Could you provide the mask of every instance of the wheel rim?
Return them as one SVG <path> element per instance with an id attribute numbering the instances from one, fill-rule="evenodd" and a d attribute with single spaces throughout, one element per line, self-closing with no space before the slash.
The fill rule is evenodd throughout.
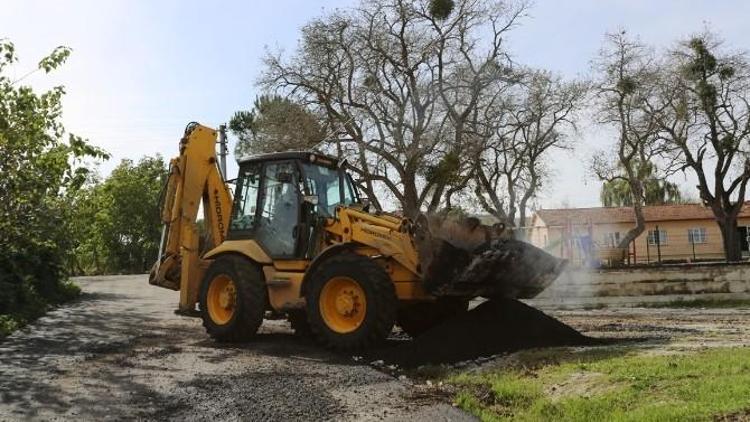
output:
<path id="1" fill-rule="evenodd" d="M 237 299 L 236 296 L 236 288 L 234 283 L 231 278 L 226 275 L 222 274 L 213 278 L 209 287 L 207 295 L 207 303 L 208 313 L 212 321 L 218 325 L 223 325 L 229 322 L 232 318 L 235 312 Z"/>
<path id="2" fill-rule="evenodd" d="M 319 308 L 323 319 L 326 324 L 332 331 L 342 334 L 349 333 L 356 330 L 364 321 L 366 313 L 366 295 L 360 284 L 353 279 L 348 277 L 333 277 L 326 282 L 321 292 L 319 300 Z"/>

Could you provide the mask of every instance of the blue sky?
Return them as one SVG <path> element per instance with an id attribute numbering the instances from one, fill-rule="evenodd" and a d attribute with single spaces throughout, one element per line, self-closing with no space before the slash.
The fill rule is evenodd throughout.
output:
<path id="1" fill-rule="evenodd" d="M 158 153 L 169 158 L 177 152 L 177 142 L 186 123 L 195 120 L 213 126 L 226 122 L 235 110 L 249 107 L 258 91 L 253 84 L 261 68 L 261 58 L 266 47 L 294 50 L 301 26 L 327 10 L 357 4 L 353 1 L 278 0 L 274 1 L 226 1 L 72 0 L 68 1 L 2 0 L 0 11 L 0 37 L 15 41 L 22 62 L 13 71 L 20 76 L 34 67 L 37 60 L 59 44 L 75 49 L 68 63 L 50 77 L 35 73 L 25 81 L 39 87 L 62 84 L 68 89 L 64 104 L 64 119 L 68 130 L 87 138 L 112 153 L 114 158 L 100 167 L 105 175 L 122 159 Z M 609 0 L 537 0 L 523 24 L 512 32 L 508 42 L 514 58 L 520 63 L 549 69 L 570 77 L 585 75 L 606 31 L 626 28 L 657 47 L 671 44 L 674 40 L 710 25 L 735 49 L 750 50 L 750 1 Z M 598 205 L 598 183 L 586 177 L 585 164 L 593 150 L 605 148 L 609 138 L 606 132 L 583 124 L 578 139 L 579 148 L 573 153 L 559 153 L 553 160 L 555 176 L 538 204 L 545 207 Z M 689 188 L 690 180 L 679 180 Z"/>

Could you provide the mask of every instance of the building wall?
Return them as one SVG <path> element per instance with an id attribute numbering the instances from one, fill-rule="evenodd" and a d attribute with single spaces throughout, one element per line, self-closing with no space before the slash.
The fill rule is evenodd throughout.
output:
<path id="1" fill-rule="evenodd" d="M 686 220 L 684 221 L 677 221 L 653 223 L 646 223 L 646 231 L 635 242 L 637 262 L 642 263 L 659 261 L 659 254 L 662 261 L 679 260 L 689 261 L 699 259 L 720 259 L 724 256 L 722 240 L 718 225 L 713 220 Z M 655 231 L 657 228 L 665 233 L 667 238 L 663 245 L 648 244 L 647 230 Z M 691 244 L 688 235 L 688 229 L 700 229 L 705 230 L 705 242 Z"/>
<path id="2" fill-rule="evenodd" d="M 634 252 L 632 245 L 630 250 L 631 262 L 640 263 L 672 261 L 687 261 L 713 259 L 720 259 L 724 256 L 721 234 L 718 226 L 714 220 L 695 220 L 666 221 L 655 223 L 647 223 L 644 232 L 634 241 Z M 539 219 L 535 217 L 529 239 L 535 245 L 559 257 L 569 259 L 574 263 L 583 264 L 586 260 L 585 249 L 586 237 L 590 236 L 596 251 L 597 259 L 601 260 L 618 254 L 607 240 L 608 236 L 613 241 L 618 241 L 615 233 L 619 233 L 619 239 L 623 238 L 632 225 L 623 223 L 609 224 L 572 224 L 566 227 L 548 227 Z M 688 229 L 703 229 L 705 233 L 705 242 L 690 244 Z M 665 232 L 666 237 L 659 246 L 648 242 L 648 231 L 656 231 L 657 225 L 660 232 Z M 750 218 L 742 218 L 738 220 L 738 226 L 750 226 Z"/>

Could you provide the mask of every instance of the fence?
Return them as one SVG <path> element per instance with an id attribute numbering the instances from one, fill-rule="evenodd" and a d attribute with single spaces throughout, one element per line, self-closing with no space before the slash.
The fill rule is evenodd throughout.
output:
<path id="1" fill-rule="evenodd" d="M 592 236 L 573 236 L 561 240 L 562 245 L 548 250 L 567 259 L 574 265 L 589 267 L 618 267 L 627 265 L 659 264 L 721 261 L 725 259 L 722 236 L 718 232 L 708 231 L 704 228 L 694 228 L 678 230 L 673 227 L 666 230 L 657 225 L 651 227 L 631 242 L 628 249 L 619 248 L 614 244 L 620 239 L 606 239 L 602 241 L 592 240 Z M 744 251 L 744 257 L 748 258 L 747 247 L 747 242 L 741 242 L 741 247 Z"/>

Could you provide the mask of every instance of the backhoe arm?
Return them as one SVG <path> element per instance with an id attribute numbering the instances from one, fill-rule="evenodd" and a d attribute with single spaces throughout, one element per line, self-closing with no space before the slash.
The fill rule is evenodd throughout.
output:
<path id="1" fill-rule="evenodd" d="M 161 207 L 161 219 L 164 224 L 158 260 L 153 266 L 148 283 L 180 291 L 179 310 L 186 312 L 194 310 L 198 295 L 199 286 L 206 264 L 201 258 L 203 254 L 221 243 L 226 237 L 232 200 L 230 192 L 218 169 L 215 150 L 216 138 L 216 130 L 192 122 L 187 128 L 180 142 L 180 155 L 170 161 L 170 167 Z M 196 221 L 200 204 L 203 204 L 204 221 L 207 235 L 204 246 L 199 241 L 200 235 Z"/>

